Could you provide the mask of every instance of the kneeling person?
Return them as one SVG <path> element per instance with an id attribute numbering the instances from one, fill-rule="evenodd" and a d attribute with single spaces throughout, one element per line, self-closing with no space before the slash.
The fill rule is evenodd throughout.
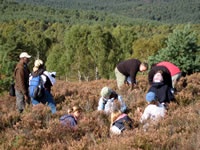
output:
<path id="1" fill-rule="evenodd" d="M 120 104 L 120 108 L 121 112 L 125 112 L 127 109 L 127 107 L 122 98 L 123 97 L 119 95 L 114 91 L 110 88 L 108 87 L 104 87 L 104 89 L 103 87 L 101 91 L 100 95 L 101 93 L 101 98 L 99 99 L 98 108 L 96 109 L 101 110 L 102 110 L 106 112 L 107 113 L 111 113 L 112 111 L 114 101 L 118 101 Z"/>

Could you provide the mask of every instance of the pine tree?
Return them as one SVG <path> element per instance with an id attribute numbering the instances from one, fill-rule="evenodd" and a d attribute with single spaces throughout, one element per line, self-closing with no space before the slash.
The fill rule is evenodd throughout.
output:
<path id="1" fill-rule="evenodd" d="M 160 50 L 158 52 L 156 55 L 152 56 L 149 57 L 149 63 L 152 64 L 162 61 L 167 61 L 171 62 L 180 67 L 180 69 L 184 72 L 189 74 L 191 73 L 200 71 L 200 67 L 199 64 L 200 64 L 199 60 L 200 46 L 197 45 L 197 36 L 194 32 L 190 30 L 190 26 L 188 25 L 186 26 L 185 26 L 183 30 L 177 29 L 174 30 L 172 34 L 168 37 L 167 42 L 166 40 L 167 47 Z"/>

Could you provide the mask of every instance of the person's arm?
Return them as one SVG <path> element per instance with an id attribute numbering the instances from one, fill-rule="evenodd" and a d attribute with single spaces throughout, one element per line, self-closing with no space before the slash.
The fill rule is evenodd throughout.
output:
<path id="1" fill-rule="evenodd" d="M 127 109 L 127 107 L 125 103 L 122 98 L 122 96 L 118 96 L 118 99 L 121 105 L 121 110 L 120 108 L 121 112 L 125 112 Z"/>
<path id="2" fill-rule="evenodd" d="M 163 77 L 164 78 L 164 82 L 171 88 L 173 87 L 172 84 L 172 80 L 170 72 L 167 70 L 162 74 L 164 74 Z"/>
<path id="3" fill-rule="evenodd" d="M 130 76 L 132 85 L 134 86 L 136 83 L 136 77 L 138 70 L 136 68 L 132 68 L 130 72 Z"/>
<path id="4" fill-rule="evenodd" d="M 105 107 L 105 103 L 102 96 L 99 100 L 98 105 L 97 111 L 98 110 L 104 110 Z"/>
<path id="5" fill-rule="evenodd" d="M 167 95 L 169 102 L 171 101 L 175 101 L 175 98 L 173 93 L 172 92 L 170 87 L 168 87 Z"/>
<path id="6" fill-rule="evenodd" d="M 77 125 L 77 120 L 73 117 L 70 122 L 70 126 L 72 127 L 76 127 Z"/>
<path id="7" fill-rule="evenodd" d="M 150 70 L 148 74 L 148 77 L 149 85 L 151 85 L 153 81 L 153 77 L 155 73 L 155 71 L 154 70 Z"/>
<path id="8" fill-rule="evenodd" d="M 148 111 L 148 106 L 147 106 L 144 111 L 140 119 L 140 122 L 143 123 L 148 119 L 149 119 L 150 115 Z"/>
<path id="9" fill-rule="evenodd" d="M 139 70 L 140 64 L 140 62 L 136 62 L 132 65 L 134 66 L 131 66 L 130 71 L 131 85 L 131 90 L 133 90 L 136 85 L 136 76 Z"/>

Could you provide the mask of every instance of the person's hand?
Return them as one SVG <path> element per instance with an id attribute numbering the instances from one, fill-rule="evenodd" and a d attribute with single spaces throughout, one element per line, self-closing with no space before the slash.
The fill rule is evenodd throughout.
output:
<path id="1" fill-rule="evenodd" d="M 25 93 L 24 98 L 26 102 L 28 99 L 28 97 Z"/>
<path id="2" fill-rule="evenodd" d="M 28 97 L 25 93 L 24 98 L 26 103 L 29 104 L 30 104 L 30 102 L 29 95 Z"/>
<path id="3" fill-rule="evenodd" d="M 128 90 L 128 94 L 130 94 L 132 92 L 132 88 L 129 88 Z"/>
<path id="4" fill-rule="evenodd" d="M 136 113 L 138 114 L 139 118 L 142 116 L 142 109 L 139 107 L 137 107 Z"/>

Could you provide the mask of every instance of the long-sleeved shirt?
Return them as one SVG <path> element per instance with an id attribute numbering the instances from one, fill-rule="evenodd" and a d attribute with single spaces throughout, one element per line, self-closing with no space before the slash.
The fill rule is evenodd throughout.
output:
<path id="1" fill-rule="evenodd" d="M 135 59 L 128 59 L 130 60 L 126 60 L 121 62 L 117 65 L 117 69 L 120 70 L 118 71 L 127 77 L 130 76 L 131 80 L 132 85 L 133 84 L 136 83 L 136 77 L 137 73 L 139 70 L 141 62 L 139 60 Z"/>
<path id="2" fill-rule="evenodd" d="M 156 95 L 157 100 L 161 103 L 170 103 L 170 101 L 174 100 L 174 96 L 172 92 L 171 91 L 171 87 L 170 87 L 166 84 L 163 83 L 163 82 L 160 82 L 156 83 L 152 83 L 151 87 L 149 88 L 148 92 L 154 92 Z"/>
<path id="3" fill-rule="evenodd" d="M 30 72 L 27 65 L 20 61 L 17 65 L 16 65 L 14 74 L 15 82 L 15 89 L 21 92 L 25 95 L 28 95 L 29 78 L 29 76 Z"/>
<path id="4" fill-rule="evenodd" d="M 77 119 L 72 115 L 64 115 L 59 118 L 61 119 L 59 119 L 61 124 L 65 126 L 74 127 L 77 125 Z"/>
<path id="5" fill-rule="evenodd" d="M 164 105 L 163 104 L 159 104 L 158 106 L 153 104 L 149 104 L 145 109 L 141 117 L 140 122 L 143 123 L 148 120 L 155 121 L 157 121 L 161 118 L 165 116 L 166 110 Z"/>
<path id="6" fill-rule="evenodd" d="M 105 100 L 102 96 L 99 100 L 98 107 L 97 109 L 99 110 L 103 110 L 107 113 L 110 113 L 112 111 L 114 100 L 118 100 L 120 102 L 121 106 L 120 108 L 121 112 L 125 112 L 127 108 L 126 104 L 125 103 L 122 98 L 122 96 L 118 95 L 117 99 L 112 98 L 110 99 Z"/>

